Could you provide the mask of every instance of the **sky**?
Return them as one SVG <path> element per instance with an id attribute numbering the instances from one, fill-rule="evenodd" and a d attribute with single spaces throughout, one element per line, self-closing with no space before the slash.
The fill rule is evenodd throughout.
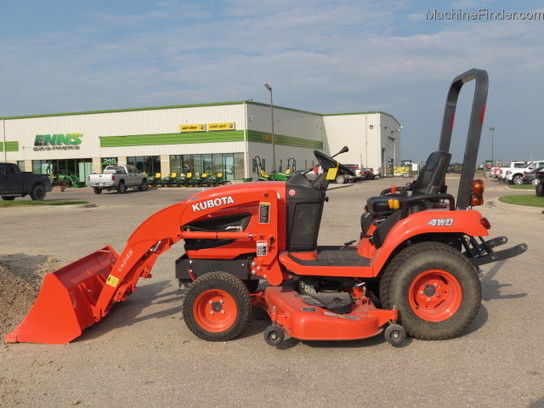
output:
<path id="1" fill-rule="evenodd" d="M 383 111 L 395 117 L 402 124 L 401 143 L 402 159 L 422 161 L 437 148 L 446 94 L 454 77 L 472 68 L 486 69 L 490 82 L 487 108 L 478 160 L 519 160 L 544 159 L 544 136 L 541 116 L 544 103 L 544 3 L 532 0 L 515 2 L 486 0 L 430 1 L 400 0 L 273 0 L 140 0 L 48 1 L 28 0 L 3 4 L 0 20 L 0 117 L 250 100 L 268 104 L 270 95 L 264 84 L 272 85 L 275 105 L 323 114 L 374 111 Z M 461 92 L 452 144 L 453 162 L 462 161 L 473 88 L 468 83 Z"/>

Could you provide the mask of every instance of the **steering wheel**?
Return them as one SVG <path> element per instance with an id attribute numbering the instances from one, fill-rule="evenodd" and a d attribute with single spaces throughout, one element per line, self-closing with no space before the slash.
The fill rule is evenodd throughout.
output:
<path id="1" fill-rule="evenodd" d="M 326 173 L 330 168 L 334 168 L 338 167 L 339 174 L 347 174 L 353 176 L 356 174 L 349 168 L 341 164 L 335 160 L 331 157 L 326 155 L 322 152 L 314 149 L 314 154 L 319 163 Z"/>

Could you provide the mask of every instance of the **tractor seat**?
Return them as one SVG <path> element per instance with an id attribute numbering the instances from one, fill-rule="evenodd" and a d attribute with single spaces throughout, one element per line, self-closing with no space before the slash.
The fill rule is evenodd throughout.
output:
<path id="1" fill-rule="evenodd" d="M 367 199 L 367 205 L 368 211 L 372 214 L 373 218 L 389 217 L 396 209 L 390 208 L 389 199 L 397 199 L 401 200 L 406 197 L 411 196 L 425 194 L 435 194 L 441 192 L 444 185 L 444 179 L 451 157 L 450 153 L 443 151 L 434 151 L 428 158 L 424 167 L 417 178 L 408 188 L 406 192 L 390 194 L 386 193 L 390 190 L 384 190 L 380 196 L 371 197 Z M 420 208 L 409 211 L 412 212 L 422 210 Z"/>

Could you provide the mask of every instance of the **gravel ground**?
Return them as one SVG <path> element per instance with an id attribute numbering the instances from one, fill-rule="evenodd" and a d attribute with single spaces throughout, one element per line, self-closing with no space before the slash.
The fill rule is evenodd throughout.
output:
<path id="1" fill-rule="evenodd" d="M 434 342 L 411 340 L 403 348 L 392 348 L 381 336 L 354 342 L 303 342 L 289 339 L 278 349 L 264 344 L 262 333 L 269 323 L 267 316 L 257 310 L 249 327 L 239 338 L 229 342 L 209 343 L 196 338 L 186 327 L 181 317 L 181 293 L 174 278 L 174 261 L 182 252 L 181 246 L 173 248 L 158 259 L 153 270 L 153 279 L 140 281 L 138 290 L 125 302 L 115 306 L 106 319 L 84 331 L 83 335 L 68 345 L 0 344 L 0 407 L 92 407 L 143 406 L 226 407 L 243 405 L 312 407 L 330 405 L 347 407 L 378 406 L 400 407 L 411 406 L 544 407 L 544 357 L 541 349 L 544 330 L 540 308 L 544 285 L 542 277 L 541 243 L 544 237 L 542 209 L 508 206 L 498 202 L 497 196 L 508 193 L 504 184 L 488 180 L 486 193 L 487 203 L 479 210 L 492 221 L 492 236 L 507 235 L 511 245 L 526 242 L 530 250 L 517 258 L 484 266 L 482 307 L 475 321 L 464 335 L 453 340 Z M 44 275 L 106 245 L 112 245 L 119 253 L 134 229 L 145 219 L 160 209 L 180 201 L 197 190 L 152 190 L 125 194 L 107 193 L 96 196 L 87 188 L 50 193 L 49 200 L 86 199 L 95 203 L 94 207 L 1 208 L 0 284 L 1 334 L 11 331 L 27 312 L 33 302 Z M 319 240 L 320 244 L 339 244 L 356 238 L 359 233 L 359 219 L 365 200 L 393 183 L 400 184 L 405 180 L 383 179 L 361 183 L 329 192 Z M 448 184 L 456 185 L 453 177 Z"/>

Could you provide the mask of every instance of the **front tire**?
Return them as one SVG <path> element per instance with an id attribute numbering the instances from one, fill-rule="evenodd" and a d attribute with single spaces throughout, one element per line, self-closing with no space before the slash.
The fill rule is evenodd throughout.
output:
<path id="1" fill-rule="evenodd" d="M 523 184 L 523 177 L 520 175 L 515 175 L 514 177 L 513 175 L 512 183 L 515 185 L 519 185 Z"/>
<path id="2" fill-rule="evenodd" d="M 187 326 L 196 336 L 208 341 L 225 341 L 233 339 L 243 331 L 249 322 L 252 309 L 251 301 L 248 289 L 242 281 L 233 275 L 225 272 L 210 272 L 201 276 L 189 285 L 182 307 L 183 316 Z"/>
<path id="3" fill-rule="evenodd" d="M 389 309 L 397 308 L 399 312 L 399 322 L 411 337 L 424 340 L 442 340 L 457 337 L 471 324 L 478 312 L 481 301 L 481 286 L 474 266 L 458 251 L 445 244 L 434 242 L 422 242 L 408 247 L 395 256 L 385 271 L 380 282 L 380 295 L 383 307 Z"/>
<path id="4" fill-rule="evenodd" d="M 344 184 L 346 182 L 346 178 L 342 175 L 338 175 L 335 180 L 336 182 L 336 183 L 340 184 Z"/>
<path id="5" fill-rule="evenodd" d="M 536 193 L 536 196 L 541 197 L 543 197 L 544 195 L 544 185 L 541 181 L 536 187 L 535 189 Z"/>

